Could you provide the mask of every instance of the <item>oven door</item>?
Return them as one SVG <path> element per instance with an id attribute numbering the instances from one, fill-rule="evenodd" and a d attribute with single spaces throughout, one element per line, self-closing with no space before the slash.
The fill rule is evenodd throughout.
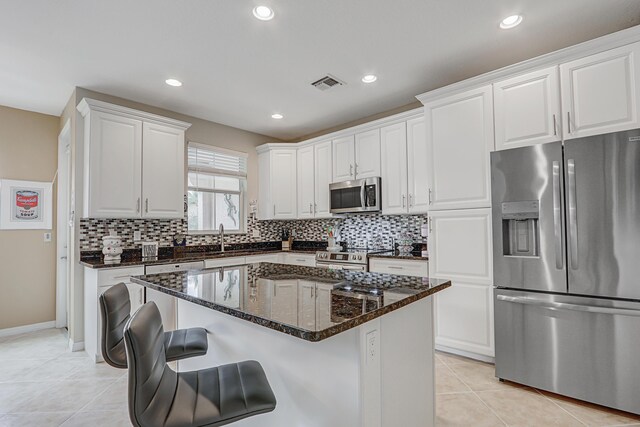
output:
<path id="1" fill-rule="evenodd" d="M 330 184 L 330 213 L 376 212 L 381 210 L 380 184 L 382 180 L 378 177 L 362 179 Z"/>
<path id="2" fill-rule="evenodd" d="M 348 270 L 363 271 L 367 271 L 367 267 L 366 264 L 356 264 L 336 263 L 316 262 L 316 268 L 324 268 L 338 270 Z"/>

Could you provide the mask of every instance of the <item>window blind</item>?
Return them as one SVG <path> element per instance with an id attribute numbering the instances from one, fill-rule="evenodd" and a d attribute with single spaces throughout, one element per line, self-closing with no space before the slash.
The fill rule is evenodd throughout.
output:
<path id="1" fill-rule="evenodd" d="M 193 172 L 200 172 L 208 174 L 237 177 L 247 177 L 247 154 L 217 147 L 189 142 L 188 147 L 188 169 Z"/>

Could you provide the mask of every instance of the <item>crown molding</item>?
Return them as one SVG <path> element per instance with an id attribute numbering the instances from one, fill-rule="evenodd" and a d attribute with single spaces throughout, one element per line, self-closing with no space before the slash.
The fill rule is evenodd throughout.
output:
<path id="1" fill-rule="evenodd" d="M 191 123 L 185 122 L 170 118 L 134 109 L 89 98 L 83 98 L 77 106 L 77 109 L 84 118 L 91 111 L 98 111 L 137 118 L 141 120 L 154 122 L 171 126 L 185 130 L 191 126 Z"/>

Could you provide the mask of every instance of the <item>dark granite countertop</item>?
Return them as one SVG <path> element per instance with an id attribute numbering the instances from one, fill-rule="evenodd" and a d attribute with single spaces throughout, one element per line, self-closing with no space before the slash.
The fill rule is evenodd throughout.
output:
<path id="1" fill-rule="evenodd" d="M 429 260 L 428 255 L 424 257 L 420 251 L 415 251 L 407 253 L 396 250 L 392 252 L 392 251 L 380 253 L 369 254 L 367 258 L 389 258 L 396 259 L 417 260 Z"/>
<path id="2" fill-rule="evenodd" d="M 315 342 L 326 339 L 445 289 L 451 285 L 451 281 L 416 277 L 308 267 L 269 263 L 258 263 L 217 269 L 195 270 L 133 277 L 132 282 L 205 307 L 305 340 Z M 299 316 L 299 304 L 308 304 L 302 309 L 309 316 Z M 306 299 L 299 293 L 307 291 L 315 297 Z M 364 302 L 355 295 L 366 296 Z M 315 321 L 305 323 L 306 317 Z M 303 284 L 295 280 L 305 280 Z M 357 289 L 360 294 L 352 292 Z"/>
<path id="3" fill-rule="evenodd" d="M 165 247 L 159 248 L 158 257 L 151 259 L 143 259 L 139 249 L 124 249 L 120 262 L 105 262 L 103 255 L 100 251 L 86 251 L 81 253 L 80 265 L 96 269 L 165 264 L 201 261 L 210 259 L 243 256 L 257 255 L 289 252 L 314 254 L 319 250 L 326 248 L 326 242 L 294 242 L 294 247 L 288 251 L 282 251 L 281 242 L 263 242 L 261 243 L 235 244 L 225 245 L 225 253 L 220 252 L 220 245 L 208 245 L 177 247 Z"/>

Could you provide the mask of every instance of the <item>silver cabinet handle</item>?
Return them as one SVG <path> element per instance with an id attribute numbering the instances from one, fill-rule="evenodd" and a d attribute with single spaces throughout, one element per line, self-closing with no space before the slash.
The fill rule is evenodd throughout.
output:
<path id="1" fill-rule="evenodd" d="M 401 270 L 405 269 L 403 267 L 395 266 L 388 266 L 389 269 Z"/>
<path id="2" fill-rule="evenodd" d="M 432 205 L 432 190 L 430 187 L 428 190 L 428 204 L 431 205 Z"/>
<path id="3" fill-rule="evenodd" d="M 403 193 L 402 198 L 402 207 L 404 208 L 406 204 L 406 197 Z"/>
<path id="4" fill-rule="evenodd" d="M 574 159 L 568 159 L 567 162 L 568 188 L 568 218 L 569 238 L 571 266 L 574 270 L 578 268 L 578 260 L 577 211 L 576 188 L 575 165 Z"/>
<path id="5" fill-rule="evenodd" d="M 314 203 L 314 214 L 317 213 L 317 203 Z"/>
<path id="6" fill-rule="evenodd" d="M 149 200 L 147 197 L 145 200 L 145 213 L 148 213 L 149 211 Z"/>
<path id="7" fill-rule="evenodd" d="M 142 198 L 138 197 L 136 207 L 136 213 L 139 213 L 140 211 L 140 207 L 141 199 Z"/>
<path id="8" fill-rule="evenodd" d="M 353 176 L 353 164 L 350 164 L 350 169 L 349 176 Z"/>
<path id="9" fill-rule="evenodd" d="M 357 176 L 358 172 L 358 165 L 359 164 L 355 163 L 354 170 L 355 175 Z"/>
<path id="10" fill-rule="evenodd" d="M 409 207 L 412 207 L 413 205 L 413 199 L 412 194 L 409 194 L 408 198 L 409 202 Z"/>
<path id="11" fill-rule="evenodd" d="M 313 205 L 311 202 L 309 206 L 310 208 L 310 212 L 308 213 L 312 214 L 313 212 Z"/>
<path id="12" fill-rule="evenodd" d="M 554 136 L 557 135 L 557 125 L 556 116 L 557 115 L 553 114 L 553 124 Z"/>
<path id="13" fill-rule="evenodd" d="M 594 306 L 590 306 L 578 304 L 564 303 L 540 300 L 528 297 L 514 297 L 503 295 L 498 295 L 496 299 L 502 301 L 527 305 L 538 306 L 544 308 L 560 310 L 568 310 L 595 313 L 617 315 L 636 316 L 640 316 L 640 310 L 618 308 L 614 308 Z"/>
<path id="14" fill-rule="evenodd" d="M 113 279 L 128 279 L 132 276 L 128 275 L 122 275 L 118 276 L 114 276 Z"/>
<path id="15" fill-rule="evenodd" d="M 553 197 L 553 209 L 554 231 L 554 242 L 556 258 L 556 269 L 563 269 L 562 233 L 561 220 L 561 206 L 560 183 L 560 166 L 558 161 L 553 161 L 552 166 Z"/>
<path id="16" fill-rule="evenodd" d="M 273 204 L 273 214 L 274 218 L 276 214 L 276 206 L 277 205 Z"/>
<path id="17" fill-rule="evenodd" d="M 571 134 L 571 123 L 570 112 L 567 112 L 567 117 L 568 123 L 567 121 L 568 127 L 568 133 Z"/>

